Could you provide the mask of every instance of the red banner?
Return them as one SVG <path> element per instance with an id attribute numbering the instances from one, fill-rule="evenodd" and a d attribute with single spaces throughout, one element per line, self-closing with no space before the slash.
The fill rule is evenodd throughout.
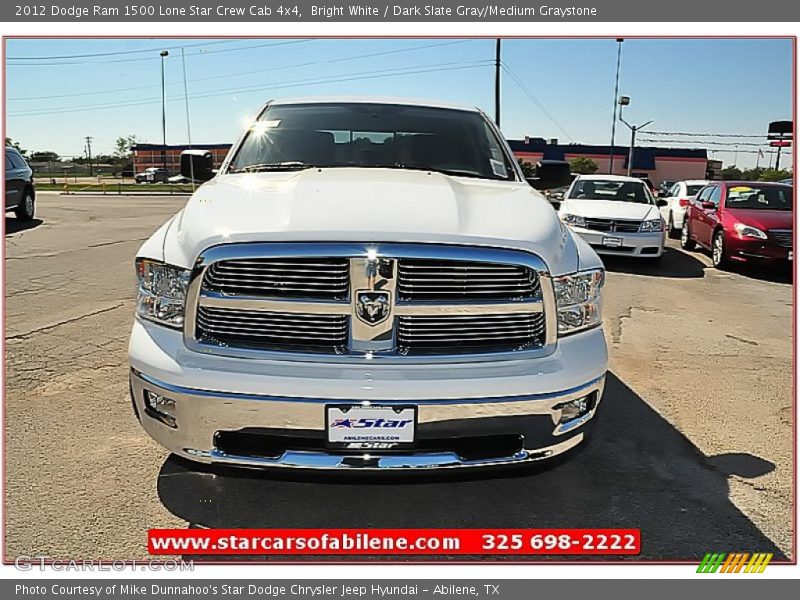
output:
<path id="1" fill-rule="evenodd" d="M 639 555 L 641 542 L 639 529 L 190 529 L 151 529 L 148 533 L 148 551 L 154 555 L 425 555 Z"/>

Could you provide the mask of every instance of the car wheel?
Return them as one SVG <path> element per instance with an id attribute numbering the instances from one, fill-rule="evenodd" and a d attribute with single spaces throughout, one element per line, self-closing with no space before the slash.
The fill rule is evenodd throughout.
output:
<path id="1" fill-rule="evenodd" d="M 712 260 L 714 267 L 721 270 L 725 270 L 729 264 L 724 244 L 724 232 L 720 230 L 715 233 L 712 244 Z"/>
<path id="2" fill-rule="evenodd" d="M 15 210 L 15 214 L 18 219 L 24 221 L 29 221 L 34 218 L 35 210 L 35 201 L 33 195 L 30 190 L 25 190 L 22 202 Z"/>
<path id="3" fill-rule="evenodd" d="M 680 232 L 676 229 L 674 225 L 674 221 L 672 212 L 670 212 L 668 218 L 667 231 L 668 237 L 672 239 L 679 237 Z"/>
<path id="4" fill-rule="evenodd" d="M 685 250 L 691 251 L 695 249 L 696 243 L 691 238 L 689 228 L 689 222 L 687 218 L 684 218 L 684 222 L 681 231 L 681 247 Z"/>

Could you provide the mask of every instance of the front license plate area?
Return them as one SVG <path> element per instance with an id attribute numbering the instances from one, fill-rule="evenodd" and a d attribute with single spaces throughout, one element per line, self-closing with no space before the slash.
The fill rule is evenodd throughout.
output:
<path id="1" fill-rule="evenodd" d="M 623 239 L 616 237 L 602 237 L 602 245 L 606 247 L 621 247 L 623 243 Z"/>
<path id="2" fill-rule="evenodd" d="M 357 451 L 393 451 L 413 448 L 416 440 L 417 416 L 417 408 L 413 406 L 337 405 L 326 405 L 325 412 L 326 446 L 331 449 Z"/>

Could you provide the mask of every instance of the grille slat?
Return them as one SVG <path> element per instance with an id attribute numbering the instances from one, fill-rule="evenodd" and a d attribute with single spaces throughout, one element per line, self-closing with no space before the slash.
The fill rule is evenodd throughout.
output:
<path id="1" fill-rule="evenodd" d="M 232 295 L 248 295 L 283 298 L 309 298 L 325 300 L 344 300 L 348 297 L 349 279 L 349 261 L 344 258 L 323 259 L 313 258 L 282 259 L 278 260 L 266 259 L 238 259 L 221 261 L 213 264 L 207 269 L 204 278 L 204 288 Z"/>
<path id="2" fill-rule="evenodd" d="M 528 267 L 507 264 L 423 259 L 400 259 L 398 266 L 397 293 L 398 300 L 405 302 L 421 301 L 462 302 L 479 299 L 503 301 L 535 298 L 540 293 L 538 275 Z"/>
<path id="3" fill-rule="evenodd" d="M 789 248 L 793 247 L 793 238 L 794 238 L 792 230 L 778 229 L 772 229 L 767 231 L 777 244 L 783 247 Z"/>
<path id="4" fill-rule="evenodd" d="M 196 322 L 198 339 L 211 341 L 218 344 L 277 351 L 297 351 L 339 354 L 345 351 L 348 338 L 348 317 L 341 315 L 311 315 L 288 313 L 271 313 L 260 311 L 231 310 L 206 307 L 199 307 Z"/>
<path id="5" fill-rule="evenodd" d="M 438 354 L 442 353 L 455 354 L 508 351 L 536 348 L 544 346 L 544 315 L 540 313 L 525 313 L 517 315 L 508 315 L 498 314 L 450 318 L 411 316 L 402 316 L 397 318 L 397 331 L 398 347 L 401 354 L 409 355 L 418 354 Z"/>
<path id="6" fill-rule="evenodd" d="M 594 219 L 586 218 L 584 221 L 587 229 L 606 232 L 637 233 L 640 229 L 641 221 L 626 221 L 607 219 Z"/>

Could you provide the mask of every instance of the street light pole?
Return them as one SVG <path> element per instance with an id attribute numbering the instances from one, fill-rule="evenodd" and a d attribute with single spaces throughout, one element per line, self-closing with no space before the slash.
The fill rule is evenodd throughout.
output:
<path id="1" fill-rule="evenodd" d="M 501 39 L 497 37 L 496 44 L 495 69 L 495 120 L 497 127 L 500 127 L 500 114 L 501 92 Z"/>
<path id="2" fill-rule="evenodd" d="M 161 150 L 163 168 L 165 172 L 165 176 L 168 176 L 167 165 L 167 155 L 166 126 L 166 114 L 165 91 L 165 63 L 164 59 L 169 55 L 169 51 L 165 50 L 160 52 L 161 62 L 161 77 L 162 99 L 162 134 L 163 138 L 162 151 Z"/>
<path id="3" fill-rule="evenodd" d="M 615 149 L 615 136 L 617 116 L 618 95 L 621 58 L 621 49 L 624 38 L 617 38 L 617 58 L 614 96 L 613 105 L 612 127 L 611 136 L 611 145 L 609 167 L 609 174 L 613 174 L 613 169 Z"/>
<path id="4" fill-rule="evenodd" d="M 628 157 L 627 176 L 631 177 L 633 164 L 634 152 L 636 133 L 654 122 L 652 119 L 641 125 L 633 125 L 627 122 L 623 116 L 623 107 L 630 103 L 630 98 L 626 96 L 622 96 L 619 100 L 620 109 L 619 116 L 619 120 L 625 124 L 631 130 L 631 138 Z"/>

